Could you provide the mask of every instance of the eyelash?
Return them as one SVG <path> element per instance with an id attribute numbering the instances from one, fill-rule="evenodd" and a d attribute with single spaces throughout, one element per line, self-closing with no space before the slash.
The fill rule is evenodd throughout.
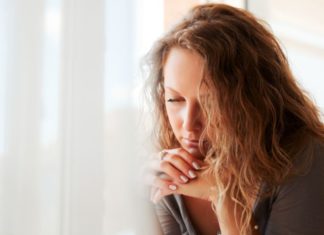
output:
<path id="1" fill-rule="evenodd" d="M 180 102 L 180 100 L 179 99 L 175 99 L 169 98 L 171 99 L 167 99 L 167 102 L 173 103 L 174 102 Z"/>

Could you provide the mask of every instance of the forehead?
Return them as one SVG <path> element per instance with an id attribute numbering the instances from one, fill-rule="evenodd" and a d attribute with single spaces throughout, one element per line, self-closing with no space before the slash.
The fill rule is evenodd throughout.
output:
<path id="1" fill-rule="evenodd" d="M 190 50 L 177 47 L 171 49 L 167 56 L 164 66 L 163 70 L 164 78 L 164 84 L 165 88 L 170 88 L 179 92 L 182 94 L 190 94 L 197 93 L 200 88 L 201 84 L 204 74 L 204 61 L 202 57 L 197 53 Z"/>

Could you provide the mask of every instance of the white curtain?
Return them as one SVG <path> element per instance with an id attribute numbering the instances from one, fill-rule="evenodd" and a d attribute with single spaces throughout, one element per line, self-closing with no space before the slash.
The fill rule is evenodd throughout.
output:
<path id="1" fill-rule="evenodd" d="M 0 0 L 0 7 L 0 235 L 63 235 L 118 234 L 122 235 L 141 234 L 154 234 L 149 211 L 150 207 L 145 198 L 138 194 L 137 176 L 145 146 L 145 135 L 138 131 L 142 123 L 137 120 L 138 104 L 136 89 L 140 81 L 137 70 L 139 66 L 138 59 L 162 30 L 163 1 L 155 1 L 154 5 L 148 1 L 141 0 L 99 1 L 79 0 Z M 147 18 L 152 17 L 149 24 Z"/>

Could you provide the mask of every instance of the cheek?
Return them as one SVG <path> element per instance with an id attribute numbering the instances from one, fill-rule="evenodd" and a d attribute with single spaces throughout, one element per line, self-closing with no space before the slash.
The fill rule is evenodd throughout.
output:
<path id="1" fill-rule="evenodd" d="M 173 107 L 166 107 L 168 119 L 171 126 L 175 135 L 177 136 L 177 134 L 180 129 L 182 125 L 182 119 L 179 110 Z"/>

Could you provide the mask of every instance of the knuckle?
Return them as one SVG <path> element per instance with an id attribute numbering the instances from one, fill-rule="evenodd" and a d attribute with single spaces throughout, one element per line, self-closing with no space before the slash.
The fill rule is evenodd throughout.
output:
<path id="1" fill-rule="evenodd" d="M 171 163 L 165 162 L 163 163 L 161 163 L 161 168 L 160 168 L 163 172 L 167 172 L 168 174 L 173 173 L 173 167 L 169 164 Z"/>
<path id="2" fill-rule="evenodd" d="M 179 151 L 179 155 L 186 160 L 191 160 L 188 153 L 183 149 L 180 149 Z"/>
<path id="3" fill-rule="evenodd" d="M 179 169 L 179 173 L 183 172 L 187 172 L 190 168 L 188 164 L 184 161 L 179 159 L 177 163 L 177 168 Z"/>
<path id="4" fill-rule="evenodd" d="M 183 173 L 187 174 L 190 169 L 191 171 L 191 167 L 190 167 L 187 165 L 185 165 L 185 167 L 184 165 L 182 169 Z"/>

